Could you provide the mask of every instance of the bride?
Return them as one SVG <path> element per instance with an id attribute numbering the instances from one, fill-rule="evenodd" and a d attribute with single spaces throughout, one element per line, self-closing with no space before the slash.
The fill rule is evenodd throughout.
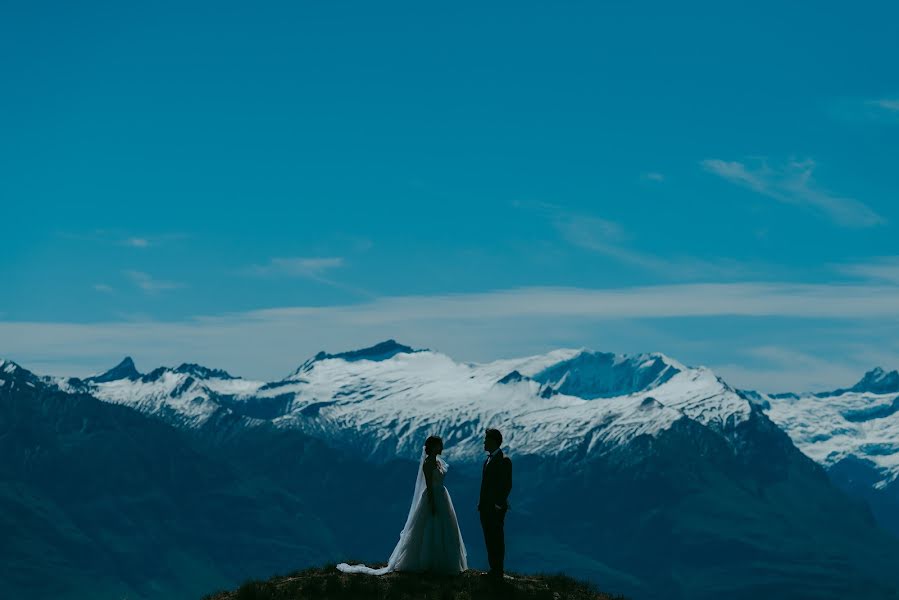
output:
<path id="1" fill-rule="evenodd" d="M 409 513 L 398 542 L 389 558 L 387 567 L 376 569 L 362 565 L 337 564 L 337 569 L 349 573 L 361 573 L 381 575 L 394 571 L 424 571 L 449 574 L 457 574 L 467 569 L 466 551 L 458 524 L 456 514 L 449 494 L 443 483 L 448 466 L 439 456 L 443 449 L 442 438 L 435 436 L 427 437 L 420 461 L 414 493 Z"/>

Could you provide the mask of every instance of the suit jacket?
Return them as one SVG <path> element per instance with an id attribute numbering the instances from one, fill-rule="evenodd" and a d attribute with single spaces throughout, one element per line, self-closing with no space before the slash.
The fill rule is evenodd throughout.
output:
<path id="1" fill-rule="evenodd" d="M 479 501 L 477 510 L 496 510 L 493 505 L 498 505 L 504 510 L 508 508 L 508 497 L 512 488 L 512 460 L 504 455 L 502 450 L 498 450 L 485 466 L 483 470 Z"/>

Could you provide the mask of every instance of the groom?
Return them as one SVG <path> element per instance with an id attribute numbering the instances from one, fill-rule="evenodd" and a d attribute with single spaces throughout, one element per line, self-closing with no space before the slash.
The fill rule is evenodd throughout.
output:
<path id="1" fill-rule="evenodd" d="M 490 454 L 484 463 L 478 508 L 486 545 L 490 570 L 487 575 L 502 579 L 504 567 L 504 520 L 508 505 L 508 496 L 512 487 L 512 463 L 510 458 L 504 456 L 500 448 L 502 444 L 502 435 L 498 429 L 486 429 L 484 441 L 484 450 Z"/>

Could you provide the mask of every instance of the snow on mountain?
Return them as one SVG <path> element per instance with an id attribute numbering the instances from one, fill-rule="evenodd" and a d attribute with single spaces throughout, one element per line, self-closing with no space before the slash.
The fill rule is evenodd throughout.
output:
<path id="1" fill-rule="evenodd" d="M 899 393 L 899 373 L 895 370 L 888 373 L 879 367 L 877 367 L 866 374 L 851 390 L 855 392 L 867 392 L 879 394 Z"/>
<path id="2" fill-rule="evenodd" d="M 548 366 L 530 376 L 534 379 L 548 385 L 555 391 L 588 399 L 613 397 L 657 387 L 678 373 L 684 370 L 683 366 L 660 354 L 641 354 L 633 356 L 625 356 L 608 353 L 582 351 L 568 359 Z"/>
<path id="3" fill-rule="evenodd" d="M 77 378 L 47 378 L 48 382 L 64 391 L 86 393 L 104 401 L 129 406 L 144 413 L 156 415 L 179 424 L 190 426 L 200 426 L 219 410 L 228 411 L 227 402 L 234 397 L 251 396 L 263 383 L 235 377 L 222 370 L 213 369 L 190 363 L 186 363 L 174 368 L 160 367 L 147 374 L 141 374 L 136 368 L 131 358 L 127 356 L 122 362 L 108 371 L 82 380 Z"/>
<path id="4" fill-rule="evenodd" d="M 880 488 L 899 478 L 899 373 L 876 368 L 868 373 L 853 387 L 822 393 L 786 394 L 759 394 L 760 399 L 766 404 L 768 416 L 789 435 L 798 448 L 815 461 L 828 468 L 847 458 L 852 457 L 872 462 L 879 469 L 881 478 L 874 486 Z"/>
<path id="5" fill-rule="evenodd" d="M 580 456 L 645 435 L 656 435 L 680 419 L 690 419 L 726 437 L 755 410 L 765 412 L 807 456 L 828 468 L 849 457 L 871 462 L 880 472 L 880 488 L 899 478 L 899 372 L 873 368 L 854 386 L 823 393 L 766 394 L 734 390 L 706 367 L 689 367 L 660 353 L 621 355 L 578 349 L 560 349 L 539 355 L 480 363 L 462 363 L 436 351 L 419 350 L 388 340 L 369 348 L 333 354 L 320 352 L 283 380 L 268 383 L 235 377 L 224 371 L 189 363 L 141 374 L 129 356 L 110 370 L 84 379 L 37 377 L 10 360 L 0 360 L 0 386 L 53 384 L 64 391 L 88 393 L 104 401 L 126 405 L 182 426 L 200 427 L 219 411 L 230 412 L 353 445 L 377 460 L 398 455 L 417 458 L 423 438 L 432 434 L 443 435 L 449 459 L 467 461 L 480 460 L 480 440 L 486 426 L 503 430 L 507 446 L 523 453 Z"/>
<path id="6" fill-rule="evenodd" d="M 35 387 L 40 384 L 39 378 L 33 374 L 12 361 L 0 359 L 0 387 L 7 386 L 14 389 L 18 386 L 22 386 Z"/>
<path id="7" fill-rule="evenodd" d="M 302 373 L 313 368 L 316 362 L 329 359 L 341 359 L 348 362 L 360 360 L 368 360 L 375 361 L 386 360 L 394 356 L 399 353 L 412 353 L 417 351 L 410 347 L 400 344 L 394 340 L 390 339 L 367 348 L 334 354 L 330 354 L 323 351 L 319 352 L 312 358 L 308 360 L 289 376 L 287 380 L 302 378 Z"/>
<path id="8" fill-rule="evenodd" d="M 427 435 L 443 435 L 448 460 L 481 461 L 483 429 L 494 426 L 504 431 L 505 445 L 516 452 L 582 458 L 645 435 L 656 436 L 681 419 L 690 419 L 726 437 L 751 415 L 754 405 L 705 368 L 690 368 L 662 354 L 617 355 L 580 349 L 560 349 L 540 355 L 481 363 L 461 363 L 437 351 L 417 350 L 390 340 L 368 348 L 336 354 L 320 352 L 282 381 L 266 383 L 238 378 L 221 371 L 190 364 L 140 374 L 129 357 L 107 372 L 83 379 L 46 378 L 63 391 L 88 393 L 104 401 L 126 405 L 184 427 L 201 427 L 220 411 L 271 421 L 279 427 L 299 429 L 335 443 L 347 443 L 376 461 L 399 456 L 416 459 Z"/>
<path id="9" fill-rule="evenodd" d="M 86 381 L 98 383 L 102 383 L 124 379 L 134 380 L 140 377 L 140 373 L 137 370 L 131 357 L 125 357 L 118 365 L 103 373 L 87 378 Z"/>
<path id="10" fill-rule="evenodd" d="M 680 419 L 690 418 L 722 434 L 748 418 L 753 406 L 706 369 L 691 369 L 660 354 L 625 356 L 564 349 L 542 355 L 483 363 L 458 363 L 447 356 L 434 351 L 398 352 L 388 359 L 347 361 L 341 358 L 323 358 L 307 364 L 289 381 L 265 386 L 258 394 L 293 394 L 287 414 L 275 420 L 279 426 L 299 428 L 318 435 L 351 443 L 374 459 L 396 456 L 418 457 L 422 440 L 433 433 L 443 436 L 451 460 L 476 461 L 482 458 L 481 440 L 486 426 L 502 429 L 506 445 L 518 452 L 548 455 L 583 455 L 607 445 L 622 444 L 640 435 L 656 435 Z"/>

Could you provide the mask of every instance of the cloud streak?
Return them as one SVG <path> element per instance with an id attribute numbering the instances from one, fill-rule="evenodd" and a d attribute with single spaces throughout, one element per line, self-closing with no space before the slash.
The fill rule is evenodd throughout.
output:
<path id="1" fill-rule="evenodd" d="M 633 248 L 620 224 L 604 219 L 557 210 L 552 216 L 553 225 L 565 241 L 573 245 L 608 257 L 623 264 L 644 270 L 671 279 L 729 279 L 748 276 L 752 271 L 749 264 L 726 258 L 709 260 L 688 256 L 661 256 Z"/>
<path id="2" fill-rule="evenodd" d="M 277 276 L 300 277 L 316 277 L 327 271 L 344 266 L 344 260 L 340 257 L 291 257 L 287 258 L 271 258 L 266 265 L 253 265 L 246 270 L 247 274 L 266 277 Z"/>
<path id="3" fill-rule="evenodd" d="M 150 294 L 186 287 L 184 283 L 156 279 L 147 273 L 141 271 L 131 270 L 126 270 L 122 272 L 133 284 L 146 293 Z"/>
<path id="4" fill-rule="evenodd" d="M 855 199 L 835 195 L 819 187 L 813 177 L 816 164 L 810 159 L 802 161 L 790 161 L 780 168 L 771 167 L 765 160 L 756 168 L 752 168 L 741 162 L 716 159 L 705 159 L 700 164 L 705 170 L 732 183 L 783 203 L 810 208 L 828 218 L 833 222 L 844 227 L 863 228 L 885 224 L 885 219 L 865 204 Z"/>
<path id="5" fill-rule="evenodd" d="M 375 296 L 372 292 L 358 287 L 340 282 L 324 275 L 328 272 L 344 266 L 346 261 L 341 257 L 290 257 L 286 258 L 271 258 L 267 264 L 261 265 L 253 265 L 241 271 L 241 274 L 258 277 L 273 278 L 282 277 L 307 279 L 359 296 L 370 298 Z"/>
<path id="6" fill-rule="evenodd" d="M 894 283 L 899 284 L 899 256 L 884 256 L 866 262 L 835 265 L 835 268 L 842 273 L 868 280 Z"/>
<path id="7" fill-rule="evenodd" d="M 601 319 L 637 318 L 712 317 L 722 316 L 857 319 L 899 318 L 899 286 L 750 283 L 727 284 L 680 284 L 611 289 L 555 288 L 545 287 L 521 288 L 480 293 L 425 296 L 398 296 L 379 299 L 370 303 L 321 308 L 293 307 L 257 310 L 244 313 L 247 317 L 267 320 L 329 314 L 351 323 L 364 324 L 424 320 L 505 319 L 519 317 L 571 317 Z"/>
<path id="8" fill-rule="evenodd" d="M 602 350 L 665 351 L 690 362 L 691 338 L 668 338 L 660 348 L 661 336 L 645 326 L 652 322 L 689 323 L 689 331 L 709 327 L 702 337 L 706 355 L 718 364 L 730 365 L 739 385 L 765 388 L 764 379 L 751 380 L 748 368 L 737 356 L 742 340 L 724 332 L 715 333 L 712 319 L 735 317 L 766 319 L 822 320 L 850 324 L 866 323 L 879 332 L 874 337 L 866 331 L 854 337 L 834 334 L 836 342 L 848 348 L 854 342 L 870 346 L 873 339 L 893 339 L 899 332 L 884 325 L 899 322 L 899 285 L 828 285 L 760 283 L 692 284 L 604 289 L 564 288 L 517 288 L 483 293 L 386 297 L 366 302 L 325 307 L 293 306 L 197 317 L 175 321 L 138 320 L 90 323 L 0 321 L 0 355 L 36 369 L 41 365 L 83 365 L 75 372 L 48 368 L 48 372 L 83 376 L 108 367 L 127 353 L 151 366 L 201 361 L 242 374 L 270 379 L 282 376 L 320 349 L 346 350 L 394 337 L 414 346 L 439 349 L 460 360 L 487 360 L 539 352 L 562 346 L 587 346 Z M 820 376 L 818 366 L 807 361 L 785 368 L 782 376 L 804 385 L 815 383 L 810 373 Z M 754 357 L 769 362 L 790 356 L 768 352 Z M 836 371 L 827 379 L 835 385 L 847 385 L 853 381 L 835 380 Z M 767 338 L 752 327 L 752 336 Z M 778 321 L 777 332 L 783 333 L 783 321 Z"/>
<path id="9" fill-rule="evenodd" d="M 57 234 L 66 239 L 114 245 L 142 249 L 159 246 L 166 243 L 187 238 L 185 233 L 168 233 L 150 236 L 142 235 L 132 235 L 119 230 L 95 229 L 86 233 L 61 232 Z"/>
<path id="10" fill-rule="evenodd" d="M 869 101 L 869 104 L 888 111 L 895 112 L 899 112 L 899 99 L 881 99 Z"/>

